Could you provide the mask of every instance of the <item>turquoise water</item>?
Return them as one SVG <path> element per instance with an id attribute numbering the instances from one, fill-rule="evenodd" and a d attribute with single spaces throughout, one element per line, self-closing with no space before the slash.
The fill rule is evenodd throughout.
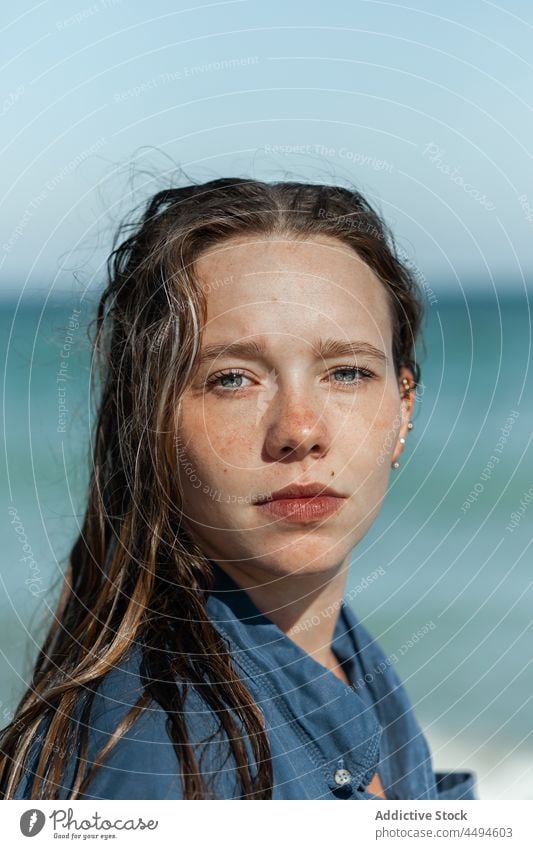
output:
<path id="1" fill-rule="evenodd" d="M 524 296 L 473 297 L 427 304 L 427 355 L 422 358 L 422 380 L 414 429 L 409 437 L 400 470 L 392 473 L 389 492 L 377 521 L 353 554 L 353 564 L 347 587 L 355 611 L 382 644 L 404 681 L 423 723 L 442 735 L 458 733 L 488 744 L 494 742 L 516 751 L 533 751 L 533 650 L 532 605 L 533 453 L 531 442 L 533 399 L 531 368 L 531 306 Z M 85 304 L 75 297 L 57 297 L 47 302 L 0 303 L 0 329 L 6 361 L 3 394 L 5 416 L 3 505 L 4 529 L 0 594 L 0 726 L 7 721 L 37 648 L 36 638 L 57 595 L 57 580 L 82 516 L 87 469 L 88 399 L 87 321 L 93 317 L 94 304 Z M 71 320 L 79 308 L 79 329 Z M 30 550 L 22 551 L 21 532 Z M 374 571 L 376 580 L 361 581 Z"/>
<path id="2" fill-rule="evenodd" d="M 391 486 L 380 516 L 353 556 L 352 585 L 371 568 L 382 567 L 386 573 L 353 598 L 358 613 L 390 653 L 398 656 L 397 666 L 422 719 L 432 727 L 516 750 L 533 750 L 533 546 L 533 459 L 532 438 L 533 408 L 530 305 L 521 298 L 440 301 L 429 309 L 427 328 L 427 356 L 422 365 L 423 390 L 401 469 L 391 477 Z M 436 626 L 417 639 L 408 639 L 430 621 Z"/>

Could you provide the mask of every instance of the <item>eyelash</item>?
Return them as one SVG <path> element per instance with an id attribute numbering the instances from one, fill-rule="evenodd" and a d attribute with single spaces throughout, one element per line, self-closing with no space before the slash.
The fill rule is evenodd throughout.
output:
<path id="1" fill-rule="evenodd" d="M 216 389 L 222 390 L 222 394 L 236 394 L 245 391 L 246 387 L 241 387 L 229 388 L 217 385 L 218 381 L 225 377 L 247 376 L 241 369 L 232 369 L 226 371 L 218 372 L 206 381 L 207 385 L 211 386 Z M 358 385 L 362 382 L 369 381 L 375 377 L 375 373 L 368 368 L 357 366 L 343 366 L 332 369 L 330 373 L 333 374 L 340 372 L 357 372 L 364 377 L 352 383 L 348 383 L 343 381 L 337 381 L 337 385 L 350 389 Z"/>

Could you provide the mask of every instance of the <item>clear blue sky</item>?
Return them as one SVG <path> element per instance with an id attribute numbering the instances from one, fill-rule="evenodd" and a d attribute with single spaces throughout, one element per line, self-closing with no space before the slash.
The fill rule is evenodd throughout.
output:
<path id="1" fill-rule="evenodd" d="M 383 212 L 402 248 L 437 292 L 468 287 L 502 291 L 533 275 L 533 6 L 529 0 L 509 0 L 505 3 L 414 0 L 410 3 L 352 0 L 304 3 L 256 0 L 207 3 L 178 0 L 155 0 L 150 4 L 125 0 L 53 0 L 7 6 L 0 36 L 4 66 L 1 78 L 2 156 L 0 276 L 3 291 L 71 288 L 73 269 L 82 283 L 99 288 L 105 259 L 115 227 L 133 205 L 168 183 L 172 170 L 180 165 L 196 180 L 228 175 L 355 182 Z"/>

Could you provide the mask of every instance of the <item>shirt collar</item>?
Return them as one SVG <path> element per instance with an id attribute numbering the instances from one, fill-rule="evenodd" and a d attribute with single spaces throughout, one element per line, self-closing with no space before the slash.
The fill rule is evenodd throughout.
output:
<path id="1" fill-rule="evenodd" d="M 299 736 L 303 733 L 307 744 L 318 749 L 325 768 L 325 775 L 331 789 L 335 789 L 334 773 L 340 768 L 349 770 L 354 781 L 366 784 L 378 765 L 381 727 L 371 707 L 365 704 L 357 693 L 305 651 L 259 610 L 248 594 L 214 561 L 210 559 L 214 572 L 214 586 L 207 603 L 208 614 L 217 628 L 229 642 L 232 658 L 249 679 L 247 684 L 265 713 L 268 709 L 270 700 L 282 701 L 282 708 L 296 726 Z M 353 681 L 354 654 L 358 652 L 357 637 L 358 620 L 348 604 L 342 600 L 333 615 L 337 616 L 331 646 L 347 672 L 349 679 Z"/>

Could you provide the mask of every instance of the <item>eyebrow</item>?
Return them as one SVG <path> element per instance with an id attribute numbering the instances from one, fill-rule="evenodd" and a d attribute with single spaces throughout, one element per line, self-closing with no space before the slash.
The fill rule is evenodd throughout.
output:
<path id="1" fill-rule="evenodd" d="M 351 341 L 345 341 L 332 338 L 323 339 L 319 338 L 312 346 L 312 351 L 317 358 L 324 359 L 335 357 L 354 356 L 361 355 L 373 358 L 388 364 L 389 359 L 384 352 L 370 343 L 361 340 Z M 255 339 L 208 345 L 204 347 L 200 355 L 200 365 L 222 356 L 233 356 L 250 359 L 261 359 L 265 354 L 267 349 L 265 341 L 261 336 Z"/>

